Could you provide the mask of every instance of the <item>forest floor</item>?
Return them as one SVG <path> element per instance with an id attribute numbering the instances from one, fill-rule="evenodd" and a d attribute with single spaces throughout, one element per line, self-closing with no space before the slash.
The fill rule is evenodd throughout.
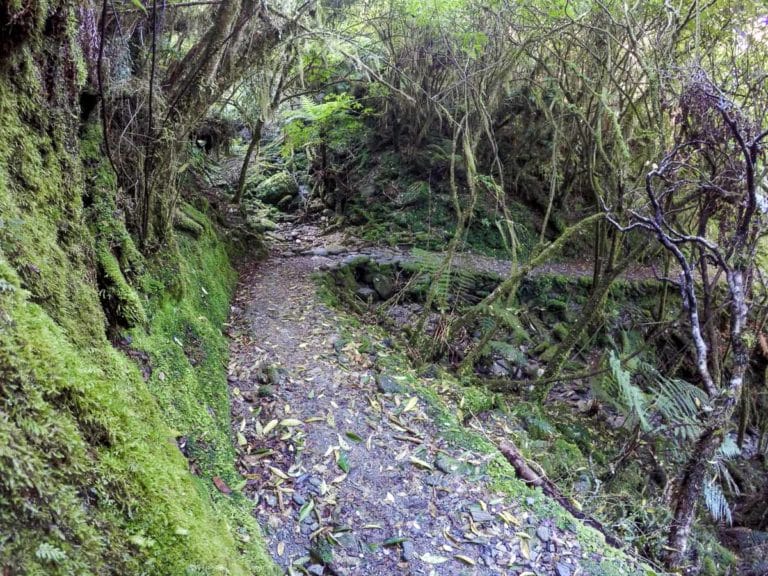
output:
<path id="1" fill-rule="evenodd" d="M 583 565 L 599 566 L 607 551 L 598 544 L 585 545 L 573 525 L 530 511 L 536 491 L 518 501 L 499 491 L 486 473 L 489 461 L 499 456 L 461 446 L 443 434 L 426 400 L 396 374 L 388 373 L 380 362 L 390 354 L 392 343 L 327 306 L 318 292 L 314 274 L 332 264 L 362 253 L 395 258 L 403 255 L 390 248 L 366 248 L 359 241 L 343 239 L 339 234 L 321 236 L 315 227 L 284 225 L 275 234 L 267 260 L 244 262 L 228 328 L 231 341 L 230 380 L 233 428 L 239 453 L 239 469 L 247 480 L 244 491 L 255 503 L 254 513 L 263 527 L 272 556 L 289 574 L 390 575 L 551 574 L 565 576 L 594 573 Z M 504 267 L 508 264 L 473 258 L 473 265 Z M 370 342 L 370 353 L 360 354 L 357 342 Z"/>

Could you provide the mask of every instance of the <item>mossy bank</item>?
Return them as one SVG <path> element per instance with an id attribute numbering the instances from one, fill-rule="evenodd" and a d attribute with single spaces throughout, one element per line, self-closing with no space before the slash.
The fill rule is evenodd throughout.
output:
<path id="1" fill-rule="evenodd" d="M 272 574 L 272 564 L 263 550 L 259 530 L 238 487 L 229 432 L 225 358 L 227 347 L 221 332 L 234 279 L 226 251 L 206 215 L 186 205 L 182 213 L 199 225 L 199 239 L 183 232 L 150 260 L 140 254 L 125 228 L 115 182 L 102 152 L 98 127 L 80 122 L 79 93 L 85 83 L 74 4 L 55 1 L 32 11 L 23 26 L 12 25 L 0 61 L 0 268 L 0 571 L 4 574 Z M 15 13 L 13 2 L 0 11 Z"/>

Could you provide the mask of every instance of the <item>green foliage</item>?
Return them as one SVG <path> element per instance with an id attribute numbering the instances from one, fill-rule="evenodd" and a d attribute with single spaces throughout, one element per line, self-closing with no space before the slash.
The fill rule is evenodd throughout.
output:
<path id="1" fill-rule="evenodd" d="M 430 290 L 433 295 L 433 305 L 440 311 L 447 311 L 451 304 L 466 299 L 476 281 L 474 274 L 468 268 L 453 265 L 451 258 L 443 254 L 430 252 L 419 248 L 415 248 L 411 251 L 417 273 L 427 276 L 430 281 Z"/>
<path id="2" fill-rule="evenodd" d="M 324 102 L 317 103 L 307 98 L 302 98 L 299 109 L 287 112 L 284 117 L 286 123 L 283 130 L 284 137 L 283 154 L 288 157 L 301 148 L 318 146 L 324 143 L 333 152 L 342 153 L 361 143 L 366 133 L 364 121 L 365 116 L 370 113 L 348 93 L 326 95 Z"/>

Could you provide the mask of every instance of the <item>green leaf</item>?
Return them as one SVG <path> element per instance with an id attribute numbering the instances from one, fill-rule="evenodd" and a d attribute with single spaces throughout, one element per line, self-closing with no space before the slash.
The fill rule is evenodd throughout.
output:
<path id="1" fill-rule="evenodd" d="M 345 433 L 346 437 L 355 442 L 359 443 L 363 441 L 363 440 L 360 436 L 353 432 L 349 431 Z"/>
<path id="2" fill-rule="evenodd" d="M 147 8 L 144 5 L 140 0 L 131 0 L 131 2 L 135 7 L 143 12 L 146 17 L 148 14 Z"/>
<path id="3" fill-rule="evenodd" d="M 313 499 L 309 499 L 301 508 L 299 512 L 299 516 L 298 519 L 299 523 L 303 522 L 309 515 L 314 508 L 315 504 Z"/>
<path id="4" fill-rule="evenodd" d="M 344 473 L 349 473 L 350 467 L 347 456 L 346 452 L 341 452 L 338 458 L 337 463 L 339 467 Z"/>

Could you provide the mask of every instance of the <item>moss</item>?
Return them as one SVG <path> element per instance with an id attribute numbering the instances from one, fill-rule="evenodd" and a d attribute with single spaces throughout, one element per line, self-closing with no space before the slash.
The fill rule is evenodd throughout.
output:
<path id="1" fill-rule="evenodd" d="M 129 327 L 144 325 L 147 320 L 146 314 L 140 298 L 135 289 L 126 281 L 117 259 L 107 247 L 102 244 L 97 247 L 97 257 L 102 278 L 102 287 L 101 294 L 105 308 L 117 320 Z"/>
<path id="2" fill-rule="evenodd" d="M 88 127 L 80 141 L 76 95 L 66 77 L 50 76 L 57 92 L 49 95 L 39 79 L 48 76 L 42 51 L 75 45 L 71 3 L 52 2 L 50 10 L 42 3 L 41 14 L 61 10 L 67 21 L 65 40 L 33 31 L 24 48 L 14 53 L 0 75 L 0 267 L 0 536 L 0 572 L 12 570 L 14 574 L 276 574 L 266 553 L 248 503 L 240 494 L 226 497 L 214 489 L 210 476 L 215 471 L 233 487 L 237 484 L 230 444 L 225 375 L 226 347 L 219 328 L 225 319 L 232 280 L 225 249 L 203 215 L 184 211 L 205 230 L 199 244 L 187 236 L 148 265 L 136 249 L 117 206 L 114 178 L 100 151 L 98 128 Z M 149 384 L 142 375 L 153 366 L 140 366 L 108 343 L 98 284 L 99 268 L 123 315 L 135 326 L 130 333 L 137 343 L 153 343 L 153 360 L 170 375 L 164 384 L 176 394 L 157 387 L 157 368 Z M 200 476 L 194 476 L 175 442 L 180 430 L 199 440 Z M 192 346 L 182 350 L 171 335 Z M 209 404 L 216 416 L 200 414 Z M 209 285 L 202 281 L 203 274 L 216 279 Z M 63 61 L 64 72 L 78 63 Z M 182 397 L 186 392 L 199 394 L 198 399 Z M 194 419 L 196 427 L 183 426 Z"/>
<path id="3" fill-rule="evenodd" d="M 296 196 L 298 193 L 298 187 L 292 175 L 287 172 L 279 172 L 258 184 L 253 193 L 255 198 L 267 204 L 276 205 L 286 196 Z"/>

